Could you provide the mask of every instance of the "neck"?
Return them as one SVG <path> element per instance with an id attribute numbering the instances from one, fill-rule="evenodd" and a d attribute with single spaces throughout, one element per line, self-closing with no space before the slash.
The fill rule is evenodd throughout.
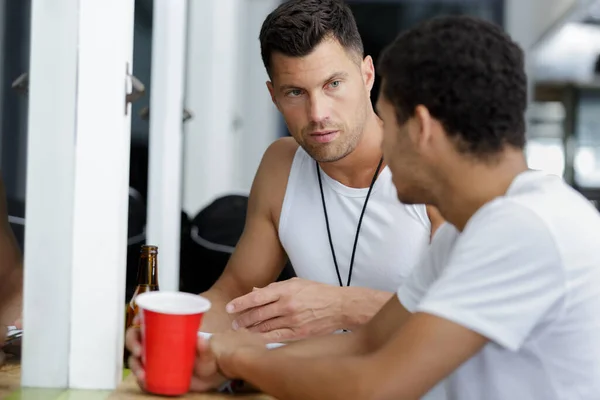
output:
<path id="1" fill-rule="evenodd" d="M 383 133 L 380 121 L 375 113 L 371 112 L 366 124 L 362 137 L 356 148 L 350 154 L 339 160 L 334 162 L 318 163 L 322 170 L 330 177 L 347 186 L 357 188 L 364 188 L 369 186 L 371 182 L 376 169 L 382 156 L 381 147 L 381 142 Z M 385 163 L 383 163 L 380 172 L 384 169 Z"/>
<path id="2" fill-rule="evenodd" d="M 439 184 L 436 204 L 443 217 L 460 231 L 462 231 L 471 217 L 484 205 L 494 199 L 505 194 L 515 178 L 520 174 L 528 169 L 522 150 L 505 150 L 498 163 L 490 164 L 477 163 L 471 160 L 467 161 L 463 159 L 458 162 L 450 163 L 451 167 L 446 166 L 444 174 L 449 179 Z"/>

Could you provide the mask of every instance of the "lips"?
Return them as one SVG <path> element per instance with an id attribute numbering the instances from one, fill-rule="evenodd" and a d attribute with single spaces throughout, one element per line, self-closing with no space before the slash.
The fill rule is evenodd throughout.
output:
<path id="1" fill-rule="evenodd" d="M 330 142 L 336 138 L 339 132 L 340 131 L 334 130 L 332 131 L 320 131 L 311 133 L 310 136 L 312 139 L 319 143 L 326 143 Z"/>

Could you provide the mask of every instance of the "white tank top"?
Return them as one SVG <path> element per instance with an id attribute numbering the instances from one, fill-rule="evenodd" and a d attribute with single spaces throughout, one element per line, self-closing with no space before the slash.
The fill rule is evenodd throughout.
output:
<path id="1" fill-rule="evenodd" d="M 393 292 L 397 290 L 419 260 L 421 255 L 429 246 L 430 224 L 424 205 L 406 205 L 399 202 L 389 168 L 385 166 L 375 183 L 361 225 L 352 274 L 351 285 Z M 315 161 L 299 146 L 293 161 L 283 202 L 279 225 L 279 238 L 298 277 L 333 285 L 339 285 L 328 238 Z M 333 245 L 343 284 L 347 283 L 350 262 L 358 221 L 369 188 L 350 188 L 331 178 L 321 170 L 322 181 Z"/>

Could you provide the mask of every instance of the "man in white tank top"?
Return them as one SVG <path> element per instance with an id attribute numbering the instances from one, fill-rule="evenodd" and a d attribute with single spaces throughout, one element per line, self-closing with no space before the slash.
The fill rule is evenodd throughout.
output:
<path id="1" fill-rule="evenodd" d="M 252 186 L 245 230 L 224 272 L 216 284 L 204 295 L 212 301 L 213 306 L 202 327 L 208 331 L 245 328 L 263 334 L 268 341 L 284 341 L 331 333 L 343 329 L 350 330 L 367 322 L 388 299 L 410 273 L 429 244 L 431 224 L 425 205 L 406 205 L 398 202 L 389 169 L 381 158 L 382 127 L 369 99 L 375 76 L 371 56 L 363 57 L 362 42 L 350 9 L 341 1 L 294 0 L 281 5 L 265 19 L 260 35 L 261 52 L 270 80 L 267 85 L 274 104 L 282 114 L 292 137 L 279 139 L 266 150 Z M 288 257 L 298 278 L 273 284 Z"/>
<path id="2" fill-rule="evenodd" d="M 376 76 L 371 56 L 364 57 L 362 42 L 351 10 L 341 0 L 294 0 L 282 4 L 266 18 L 260 33 L 261 52 L 270 80 L 267 84 L 273 102 L 283 116 L 292 137 L 277 140 L 265 152 L 251 189 L 245 230 L 223 274 L 213 287 L 202 295 L 212 301 L 212 309 L 204 318 L 202 331 L 215 332 L 244 328 L 263 335 L 264 340 L 278 342 L 328 334 L 342 330 L 352 330 L 366 323 L 390 298 L 408 276 L 428 247 L 431 234 L 442 220 L 434 211 L 423 206 L 399 203 L 389 169 L 382 159 L 382 123 L 373 110 L 370 94 Z M 288 257 L 298 277 L 288 281 L 274 283 Z M 134 358 L 130 363 L 134 370 L 137 362 Z"/>
<path id="3" fill-rule="evenodd" d="M 558 177 L 528 169 L 524 153 L 527 88 L 523 51 L 496 25 L 464 16 L 440 18 L 426 22 L 400 35 L 381 57 L 379 70 L 383 78 L 378 108 L 384 123 L 384 152 L 391 169 L 400 200 L 435 204 L 447 221 L 437 232 L 427 255 L 395 295 L 369 323 L 353 333 L 305 340 L 269 351 L 256 335 L 246 332 L 227 332 L 199 344 L 205 355 L 197 358 L 199 372 L 210 365 L 229 378 L 245 380 L 278 399 L 417 399 L 438 383 L 446 387 L 449 400 L 595 400 L 600 399 L 600 215 L 590 202 Z M 195 378 L 201 381 L 206 377 L 200 373 Z"/>

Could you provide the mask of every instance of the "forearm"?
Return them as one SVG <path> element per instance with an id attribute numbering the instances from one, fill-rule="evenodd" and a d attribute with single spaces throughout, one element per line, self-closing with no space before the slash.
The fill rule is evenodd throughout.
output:
<path id="1" fill-rule="evenodd" d="M 366 354 L 369 350 L 369 342 L 366 340 L 362 330 L 355 332 L 347 333 L 333 334 L 292 342 L 281 348 L 277 349 L 278 352 L 287 356 L 312 357 L 327 356 L 344 356 Z"/>
<path id="2" fill-rule="evenodd" d="M 344 326 L 341 328 L 352 330 L 364 325 L 369 322 L 390 299 L 394 295 L 393 293 L 362 287 L 342 287 L 343 299 L 342 308 L 343 318 L 342 318 Z"/>
<path id="3" fill-rule="evenodd" d="M 0 233 L 0 325 L 12 325 L 21 315 L 22 311 L 23 289 L 23 275 L 22 256 L 13 234 L 7 222 Z"/>
<path id="4" fill-rule="evenodd" d="M 3 270 L 0 276 L 0 326 L 12 325 L 21 315 L 22 311 L 23 293 L 23 270 L 20 264 L 16 264 L 18 265 L 9 270 Z"/>
<path id="5" fill-rule="evenodd" d="M 217 332 L 222 332 L 231 329 L 234 317 L 235 316 L 226 312 L 226 304 L 235 297 L 219 287 L 216 285 L 207 291 L 199 294 L 211 301 L 211 309 L 204 315 L 201 328 L 201 331 L 214 333 Z"/>
<path id="6" fill-rule="evenodd" d="M 248 382 L 262 391 L 282 400 L 297 400 L 325 399 L 329 400 L 355 398 L 368 398 L 368 370 L 364 364 L 365 357 L 359 356 L 350 356 L 290 357 L 283 348 L 272 351 L 263 352 L 241 349 L 226 363 L 231 375 Z"/>

